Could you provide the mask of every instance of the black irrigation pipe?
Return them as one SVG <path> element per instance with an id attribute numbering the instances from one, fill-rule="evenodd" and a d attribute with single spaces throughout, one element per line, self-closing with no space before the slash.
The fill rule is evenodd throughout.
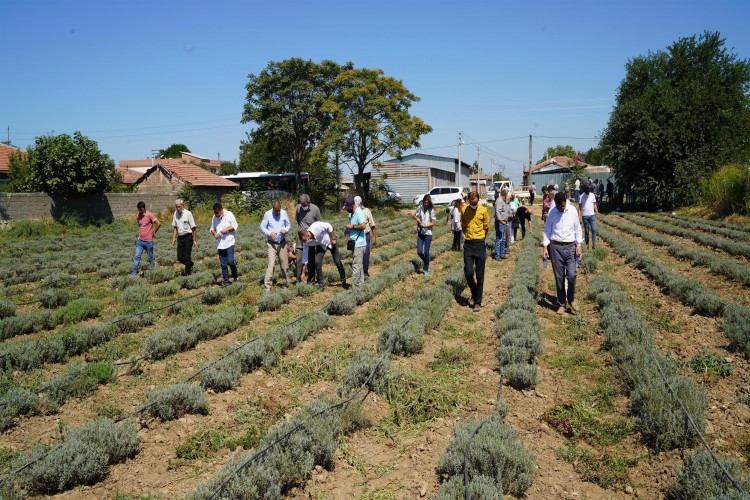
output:
<path id="1" fill-rule="evenodd" d="M 278 437 L 261 450 L 255 453 L 250 457 L 234 471 L 226 477 L 209 498 L 211 500 L 217 497 L 229 483 L 231 479 L 254 462 L 261 458 L 272 448 L 284 441 L 290 436 L 306 426 L 304 423 L 299 423 L 282 435 Z M 347 405 L 352 401 L 357 398 L 363 389 L 365 389 L 374 376 L 378 369 L 386 359 L 389 359 L 393 348 L 392 344 L 387 351 L 383 353 L 379 361 L 371 371 L 367 378 L 355 392 L 348 398 L 336 404 L 332 405 L 309 416 L 309 418 L 315 418 L 323 414 Z M 369 388 L 359 404 L 363 403 L 371 391 L 370 392 Z M 404 324 L 408 323 L 412 319 L 408 319 Z"/>
<path id="2" fill-rule="evenodd" d="M 685 414 L 687 420 L 700 439 L 704 447 L 708 450 L 716 464 L 733 485 L 742 495 L 747 496 L 748 495 L 736 479 L 728 471 L 721 462 L 713 449 L 711 448 L 706 439 L 696 424 L 683 402 L 678 396 L 671 386 L 663 371 L 658 359 L 658 357 L 654 357 L 656 367 L 666 387 L 678 403 Z"/>

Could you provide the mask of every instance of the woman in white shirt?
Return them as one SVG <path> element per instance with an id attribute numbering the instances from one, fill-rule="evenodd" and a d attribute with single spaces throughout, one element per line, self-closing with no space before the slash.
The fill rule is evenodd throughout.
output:
<path id="1" fill-rule="evenodd" d="M 435 212 L 430 195 L 425 195 L 422 202 L 418 207 L 413 217 L 418 223 L 418 230 L 417 251 L 418 255 L 422 260 L 424 264 L 424 276 L 428 276 L 429 272 L 430 256 L 429 252 L 432 239 L 432 228 L 435 224 Z"/>
<path id="2" fill-rule="evenodd" d="M 584 237 L 587 248 L 589 244 L 589 229 L 591 232 L 591 243 L 592 248 L 596 248 L 596 220 L 598 216 L 597 197 L 591 190 L 590 186 L 587 184 L 583 184 L 583 193 L 580 198 L 579 211 L 583 221 Z"/>

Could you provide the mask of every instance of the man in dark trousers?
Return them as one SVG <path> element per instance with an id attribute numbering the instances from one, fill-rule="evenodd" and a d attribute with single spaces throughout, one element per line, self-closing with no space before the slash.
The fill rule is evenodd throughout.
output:
<path id="1" fill-rule="evenodd" d="M 568 203 L 564 193 L 559 192 L 554 196 L 555 208 L 549 210 L 543 233 L 542 244 L 542 258 L 551 260 L 556 282 L 558 308 L 557 313 L 563 315 L 566 311 L 566 304 L 573 313 L 578 312 L 575 302 L 576 268 L 576 259 L 581 256 L 582 232 L 577 210 Z M 567 280 L 567 293 L 566 290 L 566 278 Z"/>
<path id="2" fill-rule="evenodd" d="M 298 231 L 306 231 L 313 223 L 321 220 L 321 214 L 320 210 L 316 205 L 311 203 L 310 197 L 306 193 L 299 196 L 299 203 L 296 208 L 295 212 L 296 220 L 298 227 Z M 298 236 L 296 240 L 296 279 L 298 283 L 301 279 L 301 275 L 303 266 L 302 257 L 302 250 L 303 242 Z M 311 272 L 308 276 L 308 282 L 312 282 L 314 276 Z"/>
<path id="3" fill-rule="evenodd" d="M 487 209 L 479 203 L 479 194 L 473 190 L 469 195 L 469 205 L 465 208 L 461 218 L 463 231 L 465 236 L 464 249 L 464 273 L 472 295 L 472 305 L 474 312 L 480 312 L 483 292 L 484 273 L 486 261 L 486 250 L 485 241 L 489 227 L 490 218 Z"/>

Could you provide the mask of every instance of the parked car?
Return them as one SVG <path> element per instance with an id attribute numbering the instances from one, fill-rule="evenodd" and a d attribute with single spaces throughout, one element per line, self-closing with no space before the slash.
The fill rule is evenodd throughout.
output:
<path id="1" fill-rule="evenodd" d="M 487 203 L 494 204 L 495 200 L 495 196 L 496 190 L 500 191 L 504 188 L 508 189 L 508 193 L 513 191 L 513 185 L 512 181 L 508 180 L 502 181 L 495 181 L 488 189 L 486 196 Z"/>
<path id="2" fill-rule="evenodd" d="M 381 205 L 387 202 L 392 201 L 390 202 L 400 203 L 402 198 L 400 194 L 396 192 L 387 184 L 379 184 L 373 188 L 371 192 L 372 196 L 379 205 Z"/>
<path id="3" fill-rule="evenodd" d="M 443 186 L 439 186 L 431 189 L 428 194 L 430 194 L 433 205 L 448 204 L 452 203 L 456 199 L 462 199 L 464 194 L 469 194 L 469 187 Z M 414 198 L 414 203 L 417 204 L 421 203 L 425 195 L 424 194 Z"/>

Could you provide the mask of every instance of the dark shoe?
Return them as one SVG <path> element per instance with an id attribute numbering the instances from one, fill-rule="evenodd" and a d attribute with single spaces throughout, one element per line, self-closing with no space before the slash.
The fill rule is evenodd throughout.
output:
<path id="1" fill-rule="evenodd" d="M 350 289 L 350 285 L 345 282 L 343 284 L 342 282 L 342 287 L 345 291 L 346 290 Z"/>
<path id="2" fill-rule="evenodd" d="M 239 281 L 238 277 L 234 277 L 232 282 L 234 283 L 238 283 Z"/>

